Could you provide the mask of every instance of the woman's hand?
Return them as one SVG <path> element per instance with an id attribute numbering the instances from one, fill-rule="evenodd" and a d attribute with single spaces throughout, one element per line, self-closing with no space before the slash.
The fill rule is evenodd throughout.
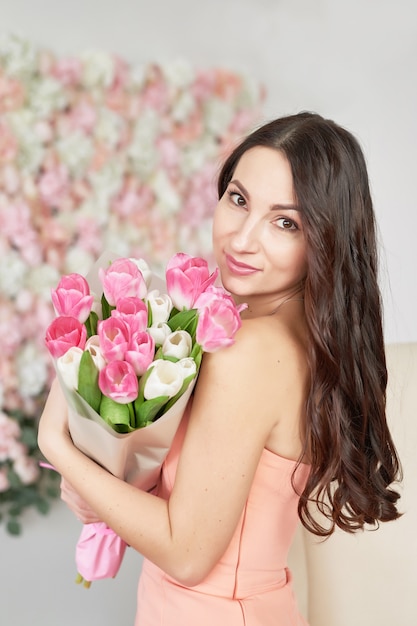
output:
<path id="1" fill-rule="evenodd" d="M 61 480 L 61 498 L 80 521 L 86 524 L 93 523 L 101 521 L 91 507 L 81 498 L 68 481 L 63 478 Z"/>
<path id="2" fill-rule="evenodd" d="M 63 446 L 71 442 L 68 426 L 67 404 L 58 380 L 56 378 L 52 384 L 39 424 L 38 433 L 38 446 L 42 452 L 52 465 L 56 466 L 55 460 L 57 455 L 59 456 Z"/>

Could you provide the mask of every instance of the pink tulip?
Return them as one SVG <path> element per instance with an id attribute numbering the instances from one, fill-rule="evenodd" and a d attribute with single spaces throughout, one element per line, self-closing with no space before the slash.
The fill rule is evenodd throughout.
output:
<path id="1" fill-rule="evenodd" d="M 207 262 L 203 259 L 198 257 L 192 257 L 183 253 L 177 253 L 169 262 L 167 266 L 166 275 L 167 289 L 174 305 L 179 310 L 188 309 L 192 309 L 198 296 L 214 283 L 218 274 L 218 268 L 210 275 Z"/>
<path id="2" fill-rule="evenodd" d="M 146 332 L 137 332 L 132 337 L 128 349 L 125 354 L 125 360 L 130 363 L 133 367 L 137 376 L 141 376 L 152 362 L 155 354 L 155 342 L 151 335 Z"/>
<path id="3" fill-rule="evenodd" d="M 226 298 L 213 299 L 203 308 L 199 310 L 199 314 L 196 335 L 197 342 L 205 352 L 213 352 L 223 347 L 229 346 L 234 343 L 234 335 L 241 326 L 241 319 L 238 310 L 231 298 L 225 297 Z"/>
<path id="4" fill-rule="evenodd" d="M 124 361 L 115 361 L 105 366 L 99 373 L 99 387 L 104 395 L 121 404 L 127 404 L 135 400 L 138 394 L 138 380 L 134 370 L 131 364 Z"/>
<path id="5" fill-rule="evenodd" d="M 46 346 L 53 358 L 58 358 L 64 355 L 73 346 L 83 349 L 86 343 L 87 333 L 85 326 L 74 317 L 66 316 L 59 316 L 49 326 L 46 332 L 45 341 Z"/>
<path id="6" fill-rule="evenodd" d="M 77 318 L 79 322 L 84 323 L 87 319 L 91 311 L 93 303 L 93 297 L 90 293 L 90 288 L 85 278 L 79 274 L 74 273 L 62 277 L 56 289 L 51 291 L 53 305 L 57 315 L 64 316 L 69 316 Z"/>
<path id="7" fill-rule="evenodd" d="M 125 353 L 128 348 L 130 339 L 130 329 L 124 321 L 115 317 L 111 317 L 98 323 L 98 333 L 102 354 L 107 362 L 124 360 Z"/>
<path id="8" fill-rule="evenodd" d="M 106 270 L 99 268 L 99 277 L 102 283 L 104 294 L 108 302 L 112 306 L 116 306 L 120 298 L 128 297 L 145 298 L 147 291 L 146 284 L 142 274 L 135 263 L 128 259 L 116 259 Z"/>
<path id="9" fill-rule="evenodd" d="M 146 305 L 141 299 L 133 297 L 125 297 L 118 300 L 116 308 L 112 310 L 111 315 L 116 318 L 123 320 L 129 327 L 132 335 L 135 332 L 141 332 L 146 330 L 148 321 L 148 310 Z"/>

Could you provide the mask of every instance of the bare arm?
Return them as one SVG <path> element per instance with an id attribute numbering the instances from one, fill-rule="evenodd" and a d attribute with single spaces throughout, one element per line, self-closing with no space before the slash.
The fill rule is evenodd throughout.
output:
<path id="1" fill-rule="evenodd" d="M 168 501 L 136 489 L 111 475 L 76 449 L 69 436 L 66 420 L 59 417 L 66 414 L 65 402 L 57 382 L 53 386 L 40 423 L 39 444 L 44 454 L 94 511 L 130 545 L 179 581 L 189 585 L 197 584 L 206 576 L 224 552 L 233 534 L 244 506 L 262 450 L 276 419 L 276 408 L 279 403 L 279 390 L 276 383 L 271 390 L 270 376 L 265 377 L 264 349 L 259 351 L 259 343 L 254 343 L 253 334 L 242 330 L 235 345 L 212 355 L 205 355 L 198 383 L 173 491 Z M 274 361 L 284 380 L 282 389 L 285 390 L 285 360 Z M 279 380 L 276 370 L 272 378 Z"/>

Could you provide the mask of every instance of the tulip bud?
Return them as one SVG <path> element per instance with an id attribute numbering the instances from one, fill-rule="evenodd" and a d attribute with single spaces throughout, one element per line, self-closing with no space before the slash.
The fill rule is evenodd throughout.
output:
<path id="1" fill-rule="evenodd" d="M 64 355 L 71 347 L 75 346 L 83 349 L 87 338 L 87 332 L 85 326 L 74 317 L 64 316 L 59 316 L 49 326 L 46 332 L 45 341 L 46 346 L 53 358 L 57 358 Z"/>
<path id="2" fill-rule="evenodd" d="M 166 338 L 162 346 L 162 352 L 164 356 L 173 357 L 178 359 L 182 359 L 189 356 L 192 348 L 192 339 L 188 332 L 181 330 L 172 333 Z"/>
<path id="3" fill-rule="evenodd" d="M 171 328 L 165 323 L 158 323 L 156 326 L 152 326 L 147 329 L 147 332 L 153 337 L 156 346 L 162 346 L 166 337 L 170 335 L 172 332 Z"/>
<path id="4" fill-rule="evenodd" d="M 183 382 L 183 370 L 181 366 L 173 362 L 160 359 L 156 361 L 152 364 L 150 373 L 146 381 L 144 389 L 144 396 L 146 400 L 152 399 L 161 396 L 173 397 L 180 390 Z"/>
<path id="5" fill-rule="evenodd" d="M 158 324 L 167 322 L 173 306 L 171 299 L 167 294 L 159 294 L 159 290 L 153 290 L 147 294 L 147 298 L 148 306 L 150 307 L 152 315 L 152 327 Z"/>
<path id="6" fill-rule="evenodd" d="M 56 363 L 57 369 L 64 383 L 68 389 L 76 390 L 78 386 L 78 375 L 81 358 L 83 354 L 83 349 L 76 347 L 71 347 L 66 353 L 57 359 Z"/>
<path id="7" fill-rule="evenodd" d="M 134 401 L 138 394 L 138 380 L 133 368 L 130 364 L 124 361 L 113 361 L 104 367 L 99 374 L 99 387 L 102 393 L 116 402 L 122 404 L 127 404 Z"/>

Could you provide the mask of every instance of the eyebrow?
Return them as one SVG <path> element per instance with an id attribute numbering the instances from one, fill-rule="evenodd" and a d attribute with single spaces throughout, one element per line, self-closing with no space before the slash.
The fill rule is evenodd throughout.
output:
<path id="1" fill-rule="evenodd" d="M 300 207 L 294 204 L 273 204 L 270 208 L 271 211 L 284 210 L 291 210 L 300 211 Z M 250 199 L 250 194 L 244 186 L 238 179 L 234 179 L 229 182 L 229 185 L 232 184 L 239 188 L 243 195 Z"/>

